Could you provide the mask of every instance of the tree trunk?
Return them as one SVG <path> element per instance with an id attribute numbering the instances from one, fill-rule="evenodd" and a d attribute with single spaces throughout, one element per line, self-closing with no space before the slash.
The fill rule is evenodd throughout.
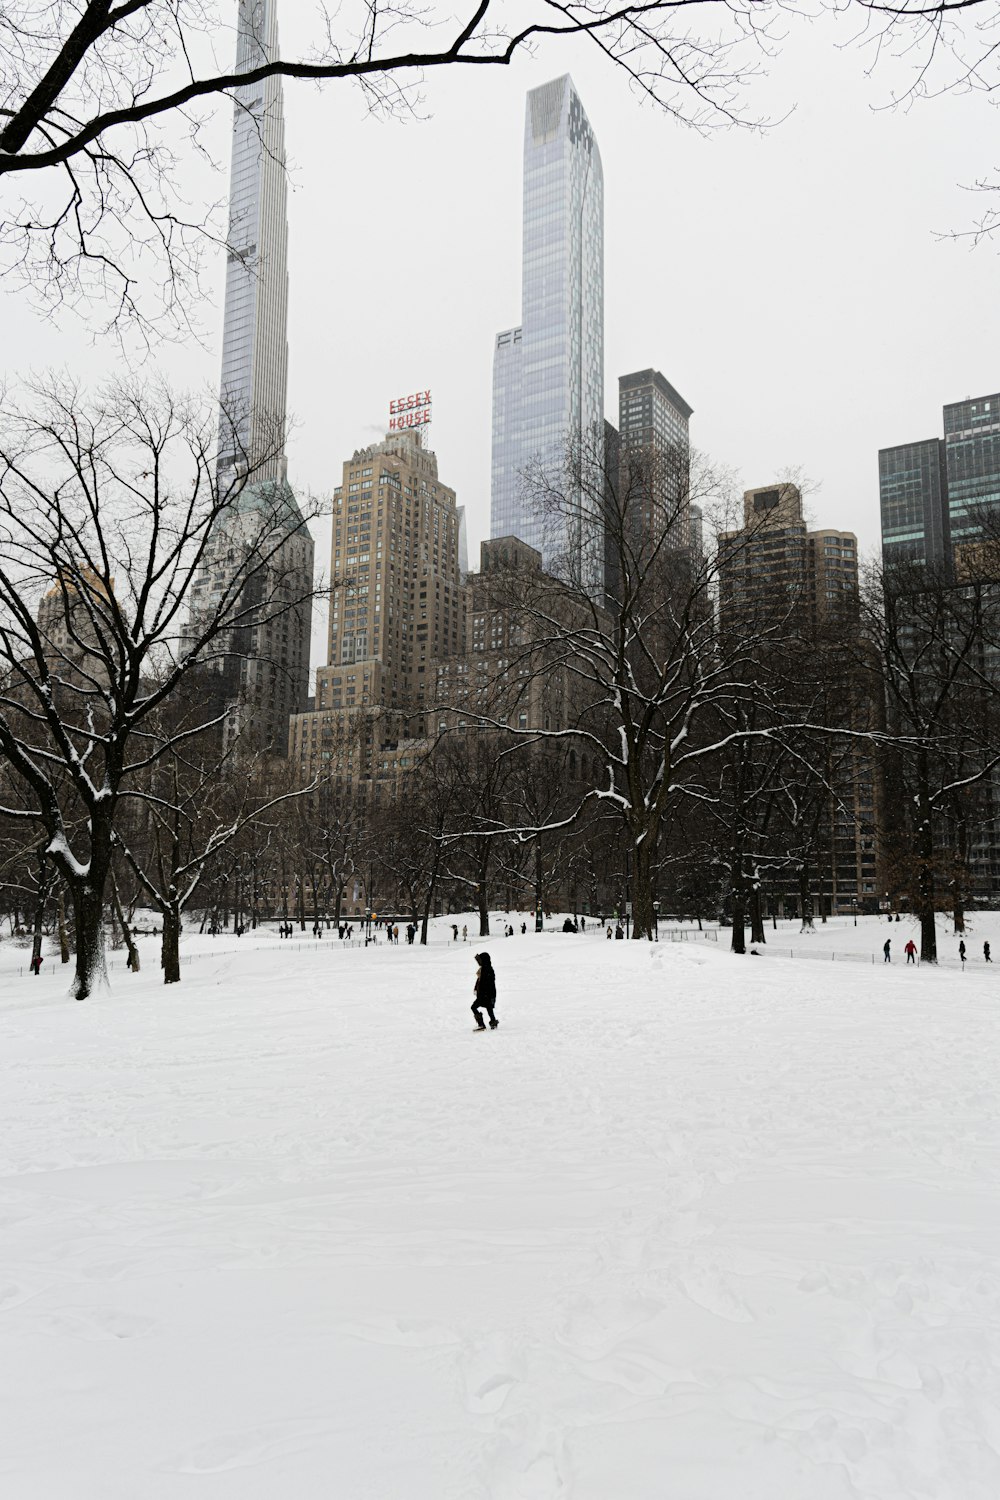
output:
<path id="1" fill-rule="evenodd" d="M 918 788 L 917 799 L 918 825 L 916 842 L 919 862 L 918 898 L 921 929 L 920 963 L 937 963 L 935 909 L 935 883 L 933 833 L 933 814 L 929 788 L 930 782 L 926 753 L 922 752 L 918 759 Z"/>
<path id="2" fill-rule="evenodd" d="M 74 878 L 71 889 L 73 903 L 76 946 L 76 962 L 72 994 L 77 1001 L 85 1000 L 98 987 L 107 987 L 104 925 L 104 893 L 107 877 L 108 865 L 99 870 L 92 856 L 91 867 L 87 876 Z"/>
<path id="3" fill-rule="evenodd" d="M 432 882 L 428 890 L 421 920 L 420 939 L 420 944 L 425 947 L 427 944 L 429 917 L 430 917 L 433 899 L 434 886 L 436 882 Z"/>
<path id="4" fill-rule="evenodd" d="M 60 957 L 62 965 L 68 963 L 70 959 L 70 949 L 65 918 L 65 904 L 63 892 L 60 888 L 57 907 L 58 919 L 58 932 L 60 948 Z"/>
<path id="5" fill-rule="evenodd" d="M 140 964 L 139 955 L 123 911 L 116 880 L 112 875 L 111 886 L 113 908 L 124 939 L 128 957 L 128 966 L 132 973 L 139 973 Z"/>
<path id="6" fill-rule="evenodd" d="M 297 913 L 299 926 L 301 931 L 305 933 L 306 927 L 305 896 L 304 881 L 300 875 L 297 881 Z"/>
<path id="7" fill-rule="evenodd" d="M 956 834 L 955 869 L 953 884 L 953 924 L 955 933 L 964 933 L 966 929 L 965 918 L 965 883 L 968 855 L 968 835 L 967 824 L 963 815 L 957 819 Z"/>
<path id="8" fill-rule="evenodd" d="M 32 958 L 30 968 L 33 977 L 38 977 L 43 935 L 44 911 L 48 896 L 50 879 L 44 853 L 40 853 L 39 858 L 38 886 L 33 930 Z"/>
<path id="9" fill-rule="evenodd" d="M 759 883 L 756 878 L 751 883 L 749 897 L 749 909 L 751 928 L 751 943 L 766 944 L 766 939 L 764 926 L 761 890 Z"/>
<path id="10" fill-rule="evenodd" d="M 746 908 L 746 895 L 742 871 L 737 868 L 734 872 L 732 892 L 732 928 L 731 951 L 740 954 L 746 954 L 745 926 Z"/>
<path id="11" fill-rule="evenodd" d="M 170 903 L 163 912 L 163 928 L 161 948 L 161 963 L 165 984 L 180 982 L 179 949 L 179 941 L 181 929 L 181 914 L 176 904 Z"/>
<path id="12" fill-rule="evenodd" d="M 534 840 L 534 887 L 535 909 L 535 930 L 541 930 L 541 917 L 544 910 L 544 854 L 541 835 L 537 834 Z"/>
<path id="13" fill-rule="evenodd" d="M 811 897 L 808 865 L 804 860 L 799 870 L 798 883 L 801 923 L 801 931 L 813 931 L 814 927 L 812 897 Z"/>
<path id="14" fill-rule="evenodd" d="M 633 914 L 632 938 L 653 941 L 653 910 L 652 875 L 656 860 L 656 847 L 648 828 L 634 846 L 633 853 L 632 888 Z"/>

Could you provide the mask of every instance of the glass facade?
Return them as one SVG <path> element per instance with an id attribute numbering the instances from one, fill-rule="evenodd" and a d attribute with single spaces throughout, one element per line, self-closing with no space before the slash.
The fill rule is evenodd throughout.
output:
<path id="1" fill-rule="evenodd" d="M 947 485 L 942 442 L 938 439 L 931 439 L 879 451 L 879 473 L 882 549 L 885 563 L 917 562 L 941 566 L 950 558 L 947 501 Z"/>
<path id="2" fill-rule="evenodd" d="M 913 561 L 943 565 L 950 570 L 956 562 L 954 549 L 978 539 L 983 511 L 1000 507 L 1000 392 L 947 405 L 943 411 L 944 437 L 882 450 L 879 454 L 879 468 L 883 556 L 886 561 Z"/>
<path id="3" fill-rule="evenodd" d="M 553 476 L 561 471 L 567 447 L 580 443 L 599 465 L 603 446 L 603 171 L 594 133 L 568 74 L 528 93 L 524 143 L 522 325 L 497 336 L 494 358 L 491 536 L 517 535 L 542 553 L 544 567 L 567 567 L 602 585 L 603 543 L 583 521 L 584 491 L 568 496 L 570 513 L 555 521 L 527 494 L 526 471 L 539 460 Z"/>
<path id="4" fill-rule="evenodd" d="M 975 540 L 980 528 L 980 517 L 983 509 L 1000 507 L 1000 393 L 944 406 L 944 421 L 948 514 L 952 545 Z"/>
<path id="5" fill-rule="evenodd" d="M 222 365 L 219 469 L 221 474 L 246 459 L 256 466 L 266 454 L 270 460 L 260 471 L 260 478 L 278 481 L 284 478 L 283 448 L 287 397 L 287 216 L 283 100 L 280 78 L 235 89 Z M 236 72 L 243 72 L 278 53 L 276 0 L 239 0 Z"/>
<path id="6" fill-rule="evenodd" d="M 259 586 L 297 602 L 287 610 L 230 633 L 228 654 L 220 654 L 214 666 L 229 704 L 226 734 L 251 732 L 257 743 L 280 755 L 286 754 L 289 716 L 303 709 L 308 697 L 314 546 L 286 477 L 287 345 L 287 213 L 282 89 L 280 78 L 235 88 L 217 464 L 217 478 L 223 491 L 249 469 L 252 473 L 232 511 L 219 518 L 192 586 L 191 617 L 214 610 L 232 581 L 232 561 L 260 542 L 262 519 L 289 530 Z M 278 54 L 277 0 L 238 0 L 236 73 L 243 73 Z"/>

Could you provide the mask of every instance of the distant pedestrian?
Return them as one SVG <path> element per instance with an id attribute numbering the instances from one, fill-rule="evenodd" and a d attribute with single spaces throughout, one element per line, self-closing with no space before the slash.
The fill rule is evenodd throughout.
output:
<path id="1" fill-rule="evenodd" d="M 29 966 L 32 973 L 36 978 L 39 975 L 42 962 L 42 954 L 33 955 Z"/>
<path id="2" fill-rule="evenodd" d="M 963 970 L 966 962 L 966 946 L 963 938 L 959 945 L 959 956 Z"/>
<path id="3" fill-rule="evenodd" d="M 398 946 L 399 929 L 398 924 L 394 924 L 392 929 L 393 937 L 393 943 Z"/>
<path id="4" fill-rule="evenodd" d="M 607 928 L 606 935 L 607 940 L 612 940 L 613 936 L 613 932 L 610 923 Z"/>
<path id="5" fill-rule="evenodd" d="M 457 924 L 452 924 L 453 936 L 453 941 L 457 942 L 459 933 L 459 930 Z"/>
<path id="6" fill-rule="evenodd" d="M 891 963 L 891 939 L 887 939 L 883 947 L 884 963 Z"/>
<path id="7" fill-rule="evenodd" d="M 911 936 L 911 938 L 905 946 L 906 960 L 908 964 L 916 962 L 917 947 Z"/>
<path id="8" fill-rule="evenodd" d="M 580 922 L 580 928 L 581 932 L 585 932 L 585 918 L 581 915 Z"/>
<path id="9" fill-rule="evenodd" d="M 486 1011 L 491 1029 L 496 1029 L 499 1024 L 495 1017 L 494 1010 L 496 1002 L 496 980 L 489 953 L 483 952 L 475 956 L 478 967 L 474 989 L 475 997 L 472 1007 L 477 1030 L 486 1029 L 482 1016 L 482 1010 Z"/>
<path id="10" fill-rule="evenodd" d="M 462 931 L 462 937 L 463 943 L 467 941 L 468 934 L 468 930 L 467 925 L 463 924 Z"/>
<path id="11" fill-rule="evenodd" d="M 991 953 L 989 941 L 984 941 L 983 948 L 984 961 L 987 963 L 991 963 Z"/>
<path id="12" fill-rule="evenodd" d="M 616 926 L 614 935 L 616 940 L 624 940 L 624 931 L 620 923 Z"/>
<path id="13" fill-rule="evenodd" d="M 521 927 L 521 934 L 525 936 L 527 929 L 526 922 L 522 922 Z"/>

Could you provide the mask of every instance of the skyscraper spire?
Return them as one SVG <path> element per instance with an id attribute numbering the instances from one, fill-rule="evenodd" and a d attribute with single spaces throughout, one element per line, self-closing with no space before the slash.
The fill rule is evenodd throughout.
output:
<path id="1" fill-rule="evenodd" d="M 220 396 L 222 411 L 218 462 L 220 473 L 249 465 L 260 480 L 285 478 L 284 444 L 287 415 L 287 202 L 282 82 L 279 77 L 241 86 L 235 91 L 225 308 Z M 238 0 L 236 72 L 243 73 L 278 55 L 277 0 Z"/>

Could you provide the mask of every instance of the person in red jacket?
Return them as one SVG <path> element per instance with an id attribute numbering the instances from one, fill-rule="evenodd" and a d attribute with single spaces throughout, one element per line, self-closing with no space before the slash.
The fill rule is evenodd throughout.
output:
<path id="1" fill-rule="evenodd" d="M 907 964 L 915 963 L 916 959 L 917 949 L 914 940 L 911 938 L 905 946 L 905 952 L 907 956 Z"/>

